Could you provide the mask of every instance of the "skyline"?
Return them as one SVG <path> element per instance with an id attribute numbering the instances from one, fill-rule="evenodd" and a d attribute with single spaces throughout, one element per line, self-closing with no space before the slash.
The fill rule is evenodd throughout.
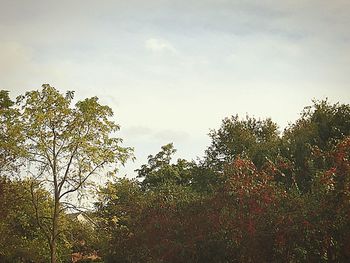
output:
<path id="1" fill-rule="evenodd" d="M 48 83 L 62 92 L 73 89 L 77 99 L 94 96 L 99 97 L 101 102 L 113 108 L 116 122 L 121 125 L 120 137 L 124 139 L 124 145 L 135 147 L 136 163 L 129 162 L 123 171 L 131 176 L 132 171 L 147 161 L 147 155 L 157 153 L 162 145 L 172 142 L 178 151 L 177 157 L 192 159 L 203 155 L 210 142 L 208 129 L 218 129 L 223 118 L 237 114 L 243 117 L 247 114 L 259 118 L 271 118 L 283 129 L 288 123 L 296 120 L 304 106 L 310 105 L 312 99 L 324 99 L 328 97 L 331 102 L 350 103 L 350 94 L 348 86 L 350 78 L 348 66 L 350 61 L 350 4 L 346 1 L 195 1 L 104 1 L 100 2 L 90 1 L 10 1 L 0 0 L 0 89 L 9 90 L 12 98 L 28 90 L 39 89 L 43 83 Z"/>

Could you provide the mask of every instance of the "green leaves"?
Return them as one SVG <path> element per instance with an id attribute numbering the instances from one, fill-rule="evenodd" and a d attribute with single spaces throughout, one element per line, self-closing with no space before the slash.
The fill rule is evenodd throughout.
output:
<path id="1" fill-rule="evenodd" d="M 23 258 L 29 261 L 36 262 L 47 262 L 49 259 L 48 247 L 46 237 L 39 228 L 36 222 L 34 207 L 32 205 L 31 193 L 28 191 L 30 182 L 28 181 L 11 181 L 0 178 L 0 200 L 1 204 L 0 213 L 0 262 L 22 262 Z M 49 211 L 50 200 L 48 197 L 48 192 L 43 189 L 35 188 L 34 191 L 35 195 L 39 197 L 40 200 L 38 208 L 41 216 L 46 217 L 50 216 Z"/>
<path id="2" fill-rule="evenodd" d="M 21 121 L 24 125 L 24 129 L 26 138 L 26 146 L 30 154 L 29 160 L 34 164 L 38 170 L 44 166 L 50 167 L 50 170 L 45 170 L 41 177 L 47 180 L 54 180 L 59 187 L 55 191 L 58 195 L 62 195 L 68 191 L 74 191 L 81 187 L 89 177 L 99 171 L 105 166 L 109 164 L 116 167 L 117 163 L 124 163 L 131 155 L 132 149 L 120 147 L 121 139 L 113 136 L 114 133 L 119 130 L 119 126 L 109 118 L 113 116 L 112 110 L 108 106 L 100 105 L 97 97 L 90 98 L 77 102 L 74 108 L 72 106 L 73 92 L 68 92 L 65 96 L 49 85 L 45 83 L 41 91 L 34 91 L 28 92 L 18 100 L 21 108 Z"/>
<path id="3" fill-rule="evenodd" d="M 221 127 L 217 130 L 212 130 L 209 134 L 212 140 L 211 144 L 206 151 L 206 155 L 205 164 L 215 170 L 222 172 L 223 170 L 223 164 L 234 160 L 238 156 L 250 158 L 257 166 L 259 169 L 266 161 L 266 159 L 275 159 L 278 154 L 279 134 L 277 125 L 269 119 L 259 120 L 246 116 L 246 118 L 241 121 L 238 115 L 223 119 Z"/>
<path id="4" fill-rule="evenodd" d="M 65 207 L 68 195 L 75 193 L 82 194 L 86 188 L 93 184 L 92 177 L 97 174 L 115 172 L 119 164 L 124 164 L 128 158 L 132 156 L 132 149 L 120 146 L 122 140 L 114 135 L 119 130 L 119 126 L 112 120 L 113 114 L 111 107 L 99 104 L 97 97 L 87 98 L 72 105 L 74 92 L 68 92 L 64 95 L 48 84 L 44 84 L 41 90 L 26 92 L 24 96 L 18 97 L 17 101 L 18 107 L 16 120 L 22 124 L 23 148 L 26 153 L 25 157 L 30 166 L 27 167 L 27 173 L 33 179 L 48 188 L 52 194 L 53 201 L 51 209 L 51 226 L 45 227 L 45 223 L 41 218 L 37 218 L 38 224 L 49 240 L 52 260 L 55 261 L 56 251 L 56 244 L 61 232 L 59 222 Z M 5 97 L 2 104 L 11 105 Z"/>
<path id="5" fill-rule="evenodd" d="M 24 139 L 22 131 L 23 126 L 22 125 L 18 118 L 19 114 L 19 110 L 14 107 L 14 103 L 9 97 L 8 91 L 1 90 L 0 93 L 0 176 L 9 175 L 18 172 L 18 168 L 20 167 L 21 163 L 19 162 L 21 157 L 25 156 L 25 152 L 23 148 L 23 143 Z"/>
<path id="6" fill-rule="evenodd" d="M 97 96 L 74 102 L 74 92 L 61 93 L 46 83 L 40 90 L 31 91 L 17 98 L 17 104 L 11 101 L 7 91 L 0 91 L 1 126 L 0 131 L 0 176 L 19 172 L 19 164 L 23 164 L 28 181 L 12 182 L 0 179 L 0 261 L 11 262 L 25 258 L 35 262 L 46 262 L 49 256 L 47 248 L 51 249 L 51 257 L 70 253 L 62 252 L 72 244 L 77 251 L 88 253 L 100 248 L 106 262 L 348 262 L 350 258 L 348 250 L 350 231 L 350 105 L 330 104 L 326 101 L 315 101 L 313 106 L 305 108 L 299 120 L 292 124 L 280 135 L 276 124 L 269 119 L 259 120 L 247 116 L 244 120 L 235 115 L 224 119 L 219 129 L 210 131 L 211 143 L 207 150 L 205 158 L 196 162 L 182 159 L 172 160 L 176 151 L 172 143 L 162 146 L 159 152 L 148 157 L 148 162 L 138 169 L 138 181 L 125 178 L 113 181 L 100 188 L 96 210 L 94 227 L 87 229 L 83 225 L 71 227 L 65 213 L 70 205 L 68 196 L 75 193 L 82 194 L 94 183 L 94 176 L 115 175 L 119 164 L 124 164 L 132 155 L 132 148 L 122 147 L 122 139 L 116 136 L 120 126 L 114 122 L 112 108 L 100 104 Z"/>
<path id="7" fill-rule="evenodd" d="M 305 107 L 301 114 L 301 117 L 294 124 L 290 124 L 284 132 L 283 137 L 283 142 L 281 148 L 281 155 L 290 160 L 295 166 L 295 176 L 298 182 L 299 187 L 304 191 L 309 191 L 311 186 L 313 169 L 327 169 L 327 164 L 323 162 L 314 162 L 313 155 L 315 151 L 330 151 L 340 141 L 350 134 L 350 105 L 342 104 L 336 104 L 332 105 L 326 100 L 321 101 L 313 101 L 313 106 Z"/>
<path id="8" fill-rule="evenodd" d="M 172 143 L 170 143 L 161 147 L 161 151 L 154 156 L 150 155 L 148 158 L 148 164 L 142 165 L 140 169 L 136 170 L 138 173 L 138 178 L 143 178 L 142 185 L 146 189 L 150 189 L 160 187 L 165 184 L 169 183 L 181 185 L 185 186 L 190 184 L 191 179 L 192 175 L 191 171 L 193 166 L 193 164 L 183 159 L 178 159 L 177 163 L 171 164 L 171 160 L 173 155 L 176 151 Z"/>

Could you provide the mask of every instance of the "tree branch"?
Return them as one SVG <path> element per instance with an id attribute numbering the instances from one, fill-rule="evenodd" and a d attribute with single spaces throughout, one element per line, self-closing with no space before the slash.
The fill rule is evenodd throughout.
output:
<path id="1" fill-rule="evenodd" d="M 106 163 L 106 161 L 103 161 L 103 162 L 96 166 L 93 170 L 89 172 L 83 180 L 81 180 L 77 186 L 73 188 L 68 190 L 60 195 L 59 199 L 60 199 L 64 196 L 70 193 L 77 191 L 86 181 L 96 170 Z"/>

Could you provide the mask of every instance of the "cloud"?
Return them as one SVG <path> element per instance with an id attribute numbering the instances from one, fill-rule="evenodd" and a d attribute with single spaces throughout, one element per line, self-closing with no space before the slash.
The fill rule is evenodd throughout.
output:
<path id="1" fill-rule="evenodd" d="M 152 134 L 152 129 L 151 129 L 148 127 L 140 125 L 136 125 L 138 126 L 133 126 L 129 127 L 124 130 L 124 133 L 131 137 L 135 137 L 148 136 L 151 134 Z"/>
<path id="2" fill-rule="evenodd" d="M 165 40 L 163 39 L 151 38 L 147 40 L 146 39 L 145 45 L 146 49 L 150 50 L 153 52 L 167 52 L 176 53 L 176 49 L 174 48 L 172 44 Z"/>
<path id="3" fill-rule="evenodd" d="M 182 131 L 178 131 L 167 129 L 169 130 L 163 130 L 158 132 L 154 134 L 154 138 L 155 138 L 158 140 L 164 141 L 163 140 L 171 142 L 178 141 L 185 141 L 191 136 L 186 132 Z"/>
<path id="4" fill-rule="evenodd" d="M 129 136 L 130 138 L 139 139 L 144 139 L 144 135 L 150 138 L 151 139 L 159 140 L 178 141 L 183 141 L 187 140 L 190 136 L 187 132 L 183 131 L 176 130 L 170 129 L 157 130 L 141 125 L 132 125 L 122 130 L 122 133 Z"/>

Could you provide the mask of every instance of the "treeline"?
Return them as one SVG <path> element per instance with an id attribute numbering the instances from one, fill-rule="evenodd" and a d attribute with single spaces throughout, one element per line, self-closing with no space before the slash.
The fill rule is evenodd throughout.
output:
<path id="1" fill-rule="evenodd" d="M 81 261 L 87 262 L 89 254 L 99 255 L 96 259 L 105 262 L 344 262 L 350 261 L 350 104 L 331 104 L 325 101 L 314 101 L 312 106 L 304 108 L 298 120 L 288 126 L 281 134 L 276 123 L 269 119 L 262 120 L 247 116 L 243 118 L 234 115 L 223 120 L 219 128 L 210 132 L 211 143 L 208 147 L 203 158 L 193 161 L 181 159 L 173 160 L 175 149 L 172 143 L 162 146 L 160 152 L 148 157 L 148 162 L 137 169 L 138 179 L 116 178 L 98 189 L 93 211 L 85 213 L 90 222 L 81 223 L 74 221 L 65 209 L 69 207 L 67 199 L 60 200 L 59 206 L 63 212 L 58 215 L 56 262 L 70 262 L 72 253 L 76 252 L 86 256 Z M 1 170 L 0 198 L 2 205 L 0 209 L 0 262 L 53 262 L 50 247 L 51 235 L 47 236 L 42 222 L 44 217 L 53 221 L 55 192 L 50 192 L 47 184 L 36 183 L 40 169 L 28 169 L 28 133 L 18 131 L 24 128 L 12 121 L 24 113 L 12 103 L 7 93 L 3 91 L 1 103 L 2 125 L 1 136 L 8 136 L 2 141 L 1 161 L 6 169 Z M 58 96 L 61 101 L 69 100 L 70 93 L 65 97 L 53 88 L 47 86 L 37 93 L 40 100 L 46 100 L 51 96 Z M 58 146 L 70 139 L 67 133 L 69 119 L 74 118 L 67 113 L 68 119 L 62 117 L 65 135 L 62 141 L 56 141 Z M 19 180 L 9 179 L 20 172 L 21 168 L 34 175 Z M 57 105 L 50 100 L 41 110 L 52 107 L 52 112 L 40 118 L 55 116 Z M 87 118 L 94 119 L 92 125 L 105 116 L 96 111 L 98 118 L 92 118 L 92 107 Z M 130 149 L 118 148 L 118 159 Z M 93 138 L 88 137 L 84 142 L 90 145 Z M 96 152 L 89 148 L 85 157 Z M 52 231 L 52 225 L 48 223 L 46 227 Z M 68 147 L 67 154 L 73 150 Z M 74 174 L 76 170 L 67 170 Z M 72 184 L 77 177 L 72 177 Z"/>

